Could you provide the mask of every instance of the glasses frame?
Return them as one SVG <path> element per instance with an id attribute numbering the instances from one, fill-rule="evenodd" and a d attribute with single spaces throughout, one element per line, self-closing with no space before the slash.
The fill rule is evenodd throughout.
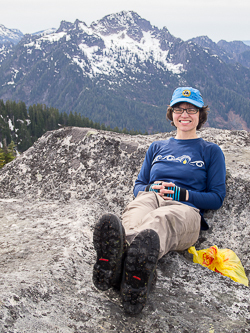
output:
<path id="1" fill-rule="evenodd" d="M 183 114 L 185 110 L 187 113 L 188 114 L 197 114 L 199 110 L 199 108 L 184 108 L 179 107 L 177 108 L 173 108 L 173 112 L 176 114 Z M 197 111 L 194 113 L 190 113 L 187 111 L 191 109 L 194 110 L 194 109 Z M 175 112 L 175 109 L 180 109 L 183 111 L 180 113 Z"/>

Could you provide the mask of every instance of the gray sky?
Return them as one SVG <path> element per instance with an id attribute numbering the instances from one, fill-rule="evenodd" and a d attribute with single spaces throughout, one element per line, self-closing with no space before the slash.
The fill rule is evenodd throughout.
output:
<path id="1" fill-rule="evenodd" d="M 250 40 L 250 0 L 150 0 L 88 0 L 0 0 L 0 6 L 1 10 L 0 23 L 4 25 L 8 28 L 15 28 L 20 30 L 24 33 L 31 33 L 50 28 L 58 28 L 62 20 L 73 22 L 77 19 L 84 22 L 88 25 L 94 21 L 102 18 L 106 15 L 126 10 L 132 10 L 139 14 L 140 16 L 159 28 L 166 26 L 171 34 L 184 40 L 199 36 L 206 35 L 214 41 L 217 42 L 222 39 L 229 41 L 238 40 Z"/>

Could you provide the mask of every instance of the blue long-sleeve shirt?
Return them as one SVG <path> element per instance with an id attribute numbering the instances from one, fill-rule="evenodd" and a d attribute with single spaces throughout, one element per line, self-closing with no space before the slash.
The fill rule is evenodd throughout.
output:
<path id="1" fill-rule="evenodd" d="M 201 215 L 205 209 L 216 209 L 220 208 L 223 202 L 226 192 L 225 180 L 226 176 L 226 171 L 224 154 L 218 145 L 204 140 L 200 138 L 185 140 L 180 140 L 172 138 L 166 140 L 156 141 L 151 144 L 147 152 L 141 169 L 134 187 L 134 194 L 136 197 L 139 191 L 144 191 L 147 185 L 159 181 L 173 182 L 177 186 L 184 188 L 189 191 L 189 200 L 182 203 L 201 209 Z"/>

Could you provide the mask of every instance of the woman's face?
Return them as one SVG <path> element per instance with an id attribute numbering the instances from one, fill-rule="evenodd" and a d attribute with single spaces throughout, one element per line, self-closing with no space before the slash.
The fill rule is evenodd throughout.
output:
<path id="1" fill-rule="evenodd" d="M 181 114 L 177 114 L 173 112 L 172 117 L 173 115 L 173 120 L 174 124 L 179 132 L 185 132 L 185 134 L 191 136 L 195 134 L 196 134 L 196 129 L 199 123 L 199 111 L 195 114 L 188 114 L 185 109 L 185 111 Z M 178 108 L 187 109 L 193 108 L 198 109 L 197 107 L 189 103 L 185 102 L 178 104 Z"/>

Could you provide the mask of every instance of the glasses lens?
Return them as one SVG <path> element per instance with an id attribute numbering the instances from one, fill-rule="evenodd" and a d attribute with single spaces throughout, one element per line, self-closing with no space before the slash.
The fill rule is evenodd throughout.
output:
<path id="1" fill-rule="evenodd" d="M 173 109 L 174 113 L 178 114 L 182 114 L 184 110 L 180 108 L 175 108 Z"/>
<path id="2" fill-rule="evenodd" d="M 194 114 L 198 112 L 198 109 L 192 108 L 188 109 L 187 108 L 187 113 L 190 114 Z"/>
<path id="3" fill-rule="evenodd" d="M 179 114 L 181 114 L 186 110 L 187 113 L 190 114 L 196 114 L 198 111 L 198 109 L 194 108 L 183 109 L 181 108 L 175 108 L 173 109 L 174 113 Z"/>

